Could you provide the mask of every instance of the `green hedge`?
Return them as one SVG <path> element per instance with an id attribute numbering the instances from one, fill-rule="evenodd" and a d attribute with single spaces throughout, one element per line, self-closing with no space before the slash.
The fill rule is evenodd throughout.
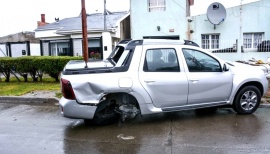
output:
<path id="1" fill-rule="evenodd" d="M 49 75 L 57 81 L 59 81 L 59 75 L 60 73 L 63 69 L 67 62 L 71 60 L 83 60 L 83 57 L 79 57 L 59 56 L 27 56 L 23 57 L 14 58 L 10 57 L 0 57 L 0 73 L 1 73 L 5 76 L 6 80 L 4 81 L 9 82 L 10 80 L 10 74 L 19 74 L 20 76 L 24 77 L 24 81 L 26 82 L 29 74 L 32 77 L 33 81 L 38 81 L 38 77 L 42 82 L 42 77 L 44 73 L 48 74 Z M 16 75 L 14 76 L 17 77 Z"/>

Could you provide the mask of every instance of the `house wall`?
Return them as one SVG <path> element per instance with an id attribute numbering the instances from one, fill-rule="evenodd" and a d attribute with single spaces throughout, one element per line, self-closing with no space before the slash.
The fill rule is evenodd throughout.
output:
<path id="1" fill-rule="evenodd" d="M 197 43 L 201 46 L 201 34 L 220 34 L 220 49 L 229 48 L 232 48 L 235 44 L 238 50 L 237 53 L 215 53 L 220 57 L 227 60 L 245 60 L 253 58 L 262 60 L 267 62 L 267 58 L 270 57 L 270 53 L 266 52 L 260 53 L 262 52 L 253 51 L 251 52 L 247 50 L 243 51 L 241 48 L 243 45 L 243 33 L 250 33 L 263 32 L 264 34 L 263 40 L 270 40 L 270 28 L 269 30 L 270 24 L 270 0 L 263 0 L 251 3 L 240 6 L 229 8 L 226 9 L 227 15 L 225 21 L 221 25 L 217 25 L 215 30 L 213 25 L 208 21 L 206 13 L 204 14 L 192 17 L 193 21 L 191 24 L 191 28 L 195 32 L 191 35 L 191 39 Z"/>
<path id="2" fill-rule="evenodd" d="M 103 59 L 109 58 L 108 57 L 112 51 L 112 38 L 109 32 L 103 32 L 102 35 L 102 41 L 103 45 L 102 43 L 103 49 Z"/>
<path id="3" fill-rule="evenodd" d="M 185 39 L 189 36 L 187 35 L 188 25 L 186 15 L 186 1 L 184 0 L 166 0 L 166 11 L 150 12 L 149 13 L 148 6 L 148 0 L 131 0 L 131 35 L 132 39 L 142 39 L 144 35 L 145 36 L 161 36 L 176 35 L 180 35 L 180 39 Z M 157 26 L 160 26 L 160 31 L 158 31 Z M 170 31 L 171 28 L 171 33 Z"/>
<path id="4" fill-rule="evenodd" d="M 120 29 L 121 33 L 120 31 L 121 37 L 120 35 L 120 40 L 126 39 L 130 39 L 131 38 L 130 23 L 130 16 L 128 17 L 121 22 L 120 25 L 121 28 Z"/>
<path id="5" fill-rule="evenodd" d="M 13 44 L 9 45 L 11 46 L 11 53 L 12 57 L 18 57 L 27 56 L 28 55 L 27 52 L 28 54 L 26 43 L 21 43 L 23 44 Z M 24 55 L 23 53 L 22 50 L 23 51 L 25 51 Z"/>
<path id="6" fill-rule="evenodd" d="M 38 38 L 42 38 L 43 39 L 49 37 L 62 37 L 60 36 L 65 37 L 64 35 L 60 35 L 56 33 L 58 31 L 56 30 L 46 30 L 42 31 L 35 31 L 35 37 Z"/>
<path id="7" fill-rule="evenodd" d="M 33 56 L 40 56 L 41 54 L 40 48 L 40 44 L 30 44 L 30 55 Z"/>
<path id="8" fill-rule="evenodd" d="M 7 44 L 0 44 L 0 57 L 4 57 L 8 56 L 6 45 Z"/>

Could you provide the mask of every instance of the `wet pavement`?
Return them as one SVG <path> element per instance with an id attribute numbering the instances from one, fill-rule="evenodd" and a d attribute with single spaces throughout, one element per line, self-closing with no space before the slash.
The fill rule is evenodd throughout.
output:
<path id="1" fill-rule="evenodd" d="M 0 103 L 0 153 L 6 154 L 15 153 L 55 153 L 59 154 L 64 153 L 122 153 L 127 154 L 144 153 L 169 153 L 198 153 L 202 154 L 219 153 L 270 153 L 270 108 L 260 108 L 252 115 L 241 116 L 236 114 L 230 109 L 220 109 L 214 114 L 199 113 L 192 111 L 188 111 L 162 114 L 150 115 L 136 118 L 136 120 L 119 123 L 107 126 L 85 126 L 83 120 L 77 120 L 64 118 L 60 115 L 57 105 L 53 104 L 14 104 Z"/>

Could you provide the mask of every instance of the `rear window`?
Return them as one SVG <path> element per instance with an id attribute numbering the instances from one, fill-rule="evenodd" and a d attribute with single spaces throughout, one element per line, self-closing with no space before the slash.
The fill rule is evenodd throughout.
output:
<path id="1" fill-rule="evenodd" d="M 124 48 L 125 47 L 120 46 L 116 46 L 110 55 L 109 55 L 108 59 L 113 65 L 117 65 L 116 64 L 119 60 L 122 54 L 123 54 Z"/>

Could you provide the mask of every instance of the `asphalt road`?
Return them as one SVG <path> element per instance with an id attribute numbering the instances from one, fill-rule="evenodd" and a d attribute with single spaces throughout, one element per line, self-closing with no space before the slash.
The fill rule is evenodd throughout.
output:
<path id="1" fill-rule="evenodd" d="M 127 154 L 140 153 L 144 154 L 149 153 L 157 154 L 174 153 L 198 153 L 202 154 L 221 153 L 270 153 L 270 108 L 259 108 L 254 115 L 243 116 L 235 114 L 231 109 L 220 109 L 214 114 L 199 114 L 193 111 L 189 111 L 161 114 L 139 117 L 135 120 L 106 126 L 85 126 L 82 120 L 74 120 L 61 117 L 57 105 L 53 104 L 24 104 L 0 103 L 0 154 L 25 153 L 48 153 L 52 154 L 71 153 L 122 153 Z"/>

